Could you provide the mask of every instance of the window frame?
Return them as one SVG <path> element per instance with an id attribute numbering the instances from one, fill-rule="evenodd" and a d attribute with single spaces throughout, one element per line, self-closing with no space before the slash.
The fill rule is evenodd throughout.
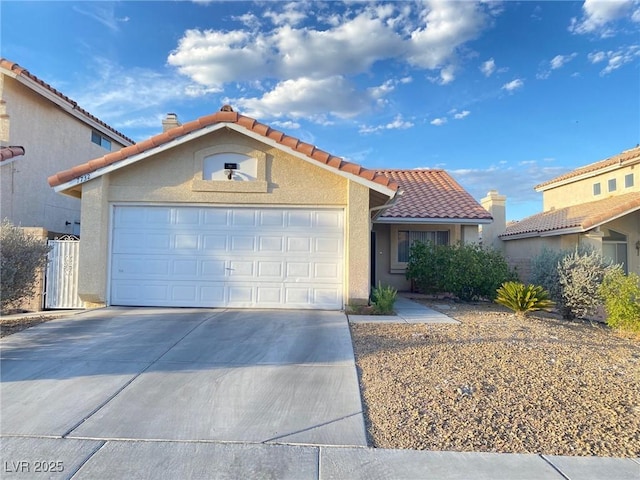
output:
<path id="1" fill-rule="evenodd" d="M 608 179 L 607 184 L 608 192 L 615 192 L 617 189 L 617 179 L 615 178 L 611 178 L 613 179 Z"/>
<path id="2" fill-rule="evenodd" d="M 635 183 L 634 173 L 630 173 L 628 174 L 626 174 L 624 178 L 624 182 L 625 188 L 630 188 L 634 187 Z"/>
<path id="3" fill-rule="evenodd" d="M 103 135 L 99 132 L 95 130 L 91 130 L 91 142 L 109 151 L 112 151 L 112 141 L 108 138 Z"/>
<path id="4" fill-rule="evenodd" d="M 593 184 L 593 195 L 596 196 L 600 195 L 602 194 L 601 187 L 601 183 L 599 182 L 597 182 Z"/>
<path id="5" fill-rule="evenodd" d="M 399 259 L 399 234 L 401 231 L 428 232 L 448 232 L 448 246 L 456 241 L 457 233 L 456 225 L 448 224 L 392 224 L 390 230 L 390 273 L 405 273 L 408 262 L 401 262 Z"/>

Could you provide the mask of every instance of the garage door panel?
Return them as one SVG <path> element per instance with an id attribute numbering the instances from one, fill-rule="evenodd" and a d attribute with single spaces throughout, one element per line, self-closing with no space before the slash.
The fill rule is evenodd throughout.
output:
<path id="1" fill-rule="evenodd" d="M 344 242 L 343 211 L 335 210 L 187 207 L 142 207 L 116 206 L 114 214 L 111 269 L 111 305 L 298 308 L 341 308 L 343 292 L 343 249 Z"/>

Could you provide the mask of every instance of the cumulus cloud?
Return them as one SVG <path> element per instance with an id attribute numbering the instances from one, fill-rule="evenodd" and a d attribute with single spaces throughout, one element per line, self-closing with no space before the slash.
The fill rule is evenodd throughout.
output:
<path id="1" fill-rule="evenodd" d="M 380 125 L 374 126 L 368 126 L 364 125 L 360 127 L 359 132 L 365 134 L 375 133 L 386 130 L 408 129 L 413 127 L 414 123 L 410 121 L 403 119 L 402 115 L 397 115 L 394 120 L 388 123 Z"/>
<path id="2" fill-rule="evenodd" d="M 258 118 L 272 117 L 276 118 L 287 117 L 295 119 L 306 118 L 322 122 L 326 121 L 327 112 L 331 112 L 333 116 L 344 118 L 352 118 L 364 112 L 370 105 L 370 99 L 365 93 L 357 91 L 354 85 L 343 76 L 333 76 L 328 78 L 316 79 L 305 77 L 280 82 L 272 89 L 260 97 L 251 97 L 237 98 L 230 101 L 236 105 L 248 115 Z"/>
<path id="3" fill-rule="evenodd" d="M 601 70 L 600 75 L 602 76 L 607 75 L 628 63 L 632 62 L 635 58 L 640 57 L 640 45 L 630 45 L 632 46 L 623 47 L 617 50 L 591 52 L 588 56 L 589 61 L 594 64 L 604 62 L 606 61 L 606 66 Z"/>
<path id="4" fill-rule="evenodd" d="M 496 66 L 495 62 L 493 58 L 490 58 L 490 59 L 482 63 L 480 67 L 481 72 L 487 77 L 490 77 L 494 72 L 496 68 Z"/>
<path id="5" fill-rule="evenodd" d="M 615 34 L 612 24 L 617 21 L 624 18 L 628 18 L 635 22 L 640 22 L 640 2 L 637 0 L 585 0 L 582 7 L 583 13 L 582 17 L 579 19 L 575 17 L 571 19 L 569 31 L 575 34 L 595 34 L 605 37 L 611 36 Z"/>
<path id="6" fill-rule="evenodd" d="M 500 11 L 485 2 L 445 2 L 438 0 L 427 0 L 419 4 L 407 3 L 352 3 L 325 15 L 326 10 L 314 3 L 300 2 L 267 2 L 262 14 L 247 14 L 234 18 L 242 27 L 230 30 L 192 29 L 185 31 L 167 60 L 178 72 L 206 88 L 223 89 L 225 85 L 269 80 L 274 89 L 260 98 L 242 98 L 243 105 L 263 113 L 285 110 L 286 102 L 279 92 L 291 82 L 327 81 L 335 83 L 337 78 L 350 79 L 358 76 L 361 83 L 374 66 L 383 62 L 399 62 L 418 69 L 436 72 L 436 82 L 443 85 L 453 82 L 461 65 L 461 51 L 466 43 L 480 36 Z M 348 101 L 349 111 L 364 111 L 359 100 L 365 99 L 373 105 L 395 88 L 398 84 L 411 81 L 411 76 L 391 83 L 361 87 L 355 92 L 352 82 L 345 81 L 338 85 L 348 89 L 342 92 L 314 89 L 315 94 L 328 94 L 317 101 L 328 106 L 336 103 L 331 97 L 345 98 L 347 94 L 354 96 L 358 108 Z M 317 22 L 311 25 L 304 21 L 312 15 Z M 340 108 L 335 115 L 344 117 L 346 109 Z M 300 104 L 295 102 L 294 109 L 299 110 Z M 307 98 L 306 105 L 314 104 Z"/>
<path id="7" fill-rule="evenodd" d="M 464 118 L 468 116 L 471 112 L 467 110 L 465 110 L 460 112 L 454 113 L 453 118 L 457 120 L 463 119 Z"/>
<path id="8" fill-rule="evenodd" d="M 501 87 L 504 91 L 505 90 L 510 93 L 523 87 L 524 83 L 522 79 L 515 79 L 505 84 Z"/>
<path id="9" fill-rule="evenodd" d="M 431 120 L 430 124 L 436 126 L 441 126 L 448 122 L 446 117 L 439 117 L 432 120 Z"/>

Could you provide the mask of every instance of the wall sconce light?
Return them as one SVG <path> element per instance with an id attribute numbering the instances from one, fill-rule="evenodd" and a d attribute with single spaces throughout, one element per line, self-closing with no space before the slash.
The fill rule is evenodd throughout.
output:
<path id="1" fill-rule="evenodd" d="M 236 163 L 225 163 L 224 165 L 225 173 L 227 176 L 228 180 L 232 180 L 233 176 L 233 172 L 238 169 L 238 164 Z"/>
<path id="2" fill-rule="evenodd" d="M 635 247 L 637 251 L 638 256 L 640 256 L 640 240 L 638 240 L 635 245 Z"/>

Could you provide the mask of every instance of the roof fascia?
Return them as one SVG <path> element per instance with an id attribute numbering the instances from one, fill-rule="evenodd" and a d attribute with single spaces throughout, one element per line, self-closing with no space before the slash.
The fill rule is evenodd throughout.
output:
<path id="1" fill-rule="evenodd" d="M 622 162 L 604 167 L 575 176 L 556 182 L 550 183 L 533 188 L 537 192 L 543 192 L 550 189 L 559 187 L 583 180 L 591 178 L 614 171 L 620 168 L 640 163 L 640 157 L 630 159 L 632 160 Z"/>
<path id="2" fill-rule="evenodd" d="M 66 112 L 89 126 L 93 129 L 98 131 L 105 136 L 125 146 L 129 146 L 133 144 L 127 139 L 113 132 L 76 109 L 76 105 L 68 102 L 44 87 L 30 78 L 22 75 L 12 72 L 6 74 L 12 77 L 25 86 L 60 107 Z M 5 68 L 3 72 L 8 72 Z"/>
<path id="3" fill-rule="evenodd" d="M 458 219 L 454 218 L 403 218 L 383 217 L 375 220 L 374 223 L 385 224 L 423 224 L 427 223 L 432 224 L 459 224 L 468 225 L 489 224 L 493 222 L 493 219 L 470 219 L 462 218 Z"/>
<path id="4" fill-rule="evenodd" d="M 141 153 L 133 155 L 123 160 L 99 169 L 91 173 L 69 181 L 54 188 L 55 192 L 60 192 L 129 165 L 153 155 L 157 154 L 218 130 L 227 128 L 283 151 L 306 162 L 359 183 L 369 188 L 392 198 L 396 195 L 396 191 L 358 176 L 315 161 L 296 151 L 291 148 L 278 143 L 272 140 L 233 123 L 220 122 L 189 133 Z"/>

